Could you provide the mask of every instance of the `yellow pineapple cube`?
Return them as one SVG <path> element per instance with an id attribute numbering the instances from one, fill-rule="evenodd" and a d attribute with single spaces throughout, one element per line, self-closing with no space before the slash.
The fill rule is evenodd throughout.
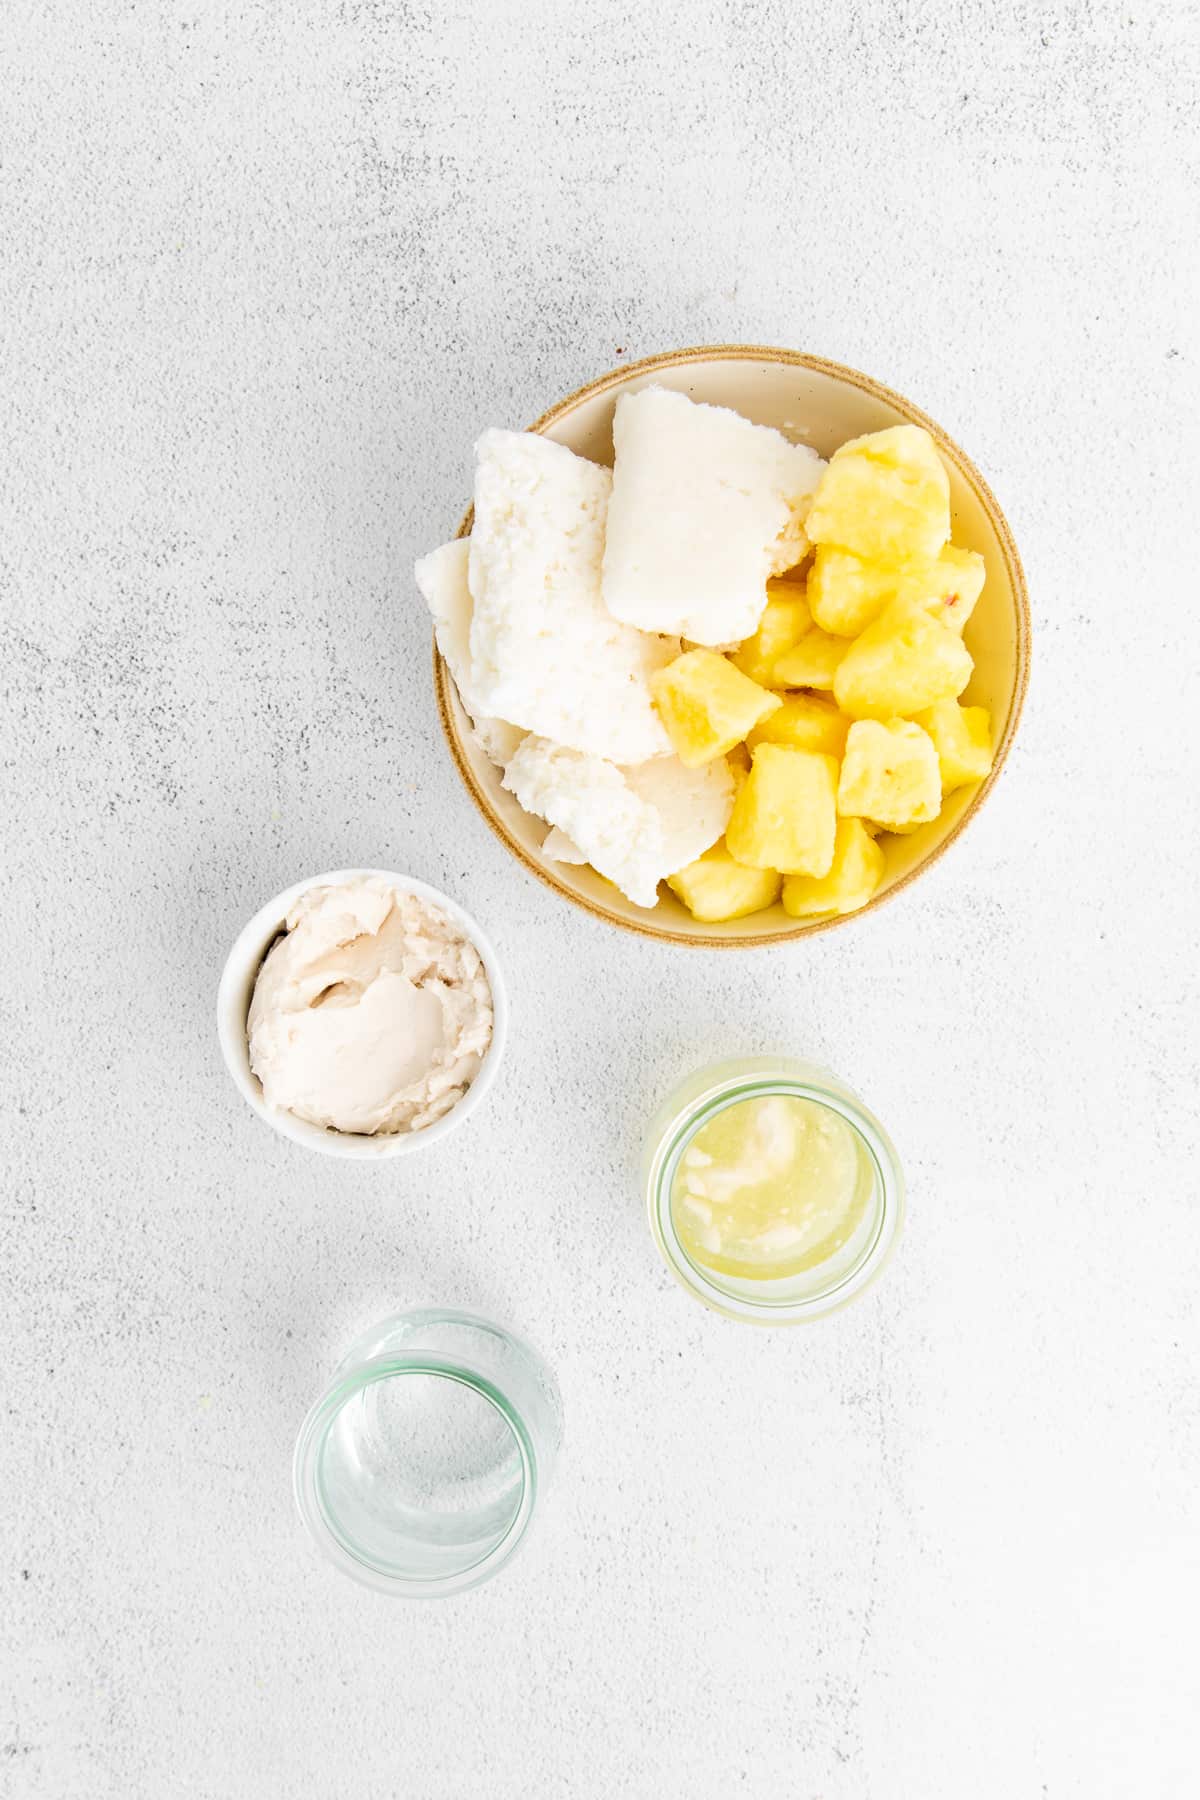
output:
<path id="1" fill-rule="evenodd" d="M 821 876 L 827 873 L 833 858 L 836 828 L 837 758 L 784 745 L 760 744 L 753 750 L 751 772 L 735 800 L 725 839 L 733 858 L 751 868 Z"/>
<path id="2" fill-rule="evenodd" d="M 850 728 L 838 786 L 837 809 L 840 816 L 866 818 L 890 830 L 901 831 L 936 818 L 941 808 L 942 788 L 937 752 L 931 737 L 919 726 L 907 720 L 894 719 L 884 722 L 869 720 L 855 722 Z"/>
<path id="3" fill-rule="evenodd" d="M 858 818 L 839 818 L 837 826 L 833 862 L 827 875 L 821 879 L 789 874 L 784 880 L 782 894 L 784 908 L 791 916 L 800 918 L 828 914 L 840 915 L 859 909 L 872 897 L 883 875 L 885 863 L 884 853 Z"/>
<path id="4" fill-rule="evenodd" d="M 942 624 L 961 635 L 983 588 L 986 572 L 984 560 L 979 553 L 947 545 L 933 563 L 915 563 L 905 568 L 896 587 L 896 597 L 916 601 Z"/>
<path id="5" fill-rule="evenodd" d="M 897 593 L 898 569 L 895 563 L 872 562 L 834 545 L 821 545 L 817 549 L 808 583 L 808 600 L 814 622 L 826 632 L 845 637 L 856 637 Z"/>
<path id="6" fill-rule="evenodd" d="M 780 705 L 779 697 L 759 686 L 718 653 L 703 648 L 687 651 L 650 677 L 650 687 L 658 711 L 677 755 L 686 767 L 698 767 L 726 753 L 744 739 L 749 730 Z"/>
<path id="7" fill-rule="evenodd" d="M 836 671 L 832 689 L 839 706 L 854 717 L 882 719 L 908 717 L 944 698 L 956 697 L 967 685 L 973 668 L 972 658 L 957 634 L 911 600 L 896 600 L 848 647 Z"/>
<path id="8" fill-rule="evenodd" d="M 841 757 L 844 748 L 849 721 L 827 697 L 813 693 L 784 694 L 780 709 L 761 722 L 748 736 L 747 745 L 750 750 L 764 742 L 780 743 Z"/>
<path id="9" fill-rule="evenodd" d="M 770 685 L 773 667 L 779 656 L 794 646 L 811 627 L 812 619 L 803 584 L 772 580 L 767 583 L 767 602 L 756 631 L 739 646 L 732 658 L 734 665 L 753 680 L 763 685 Z"/>
<path id="10" fill-rule="evenodd" d="M 771 906 L 779 898 L 782 878 L 776 871 L 748 867 L 736 861 L 722 839 L 698 859 L 667 879 L 668 885 L 696 919 L 706 922 L 720 922 L 735 919 Z"/>
<path id="11" fill-rule="evenodd" d="M 871 561 L 829 545 L 818 549 L 808 583 L 808 600 L 814 622 L 824 631 L 847 637 L 857 636 L 877 618 L 886 605 L 896 598 L 914 601 L 960 635 L 982 589 L 985 576 L 984 560 L 978 553 L 947 545 L 935 559 L 915 558 L 903 562 Z"/>
<path id="12" fill-rule="evenodd" d="M 984 707 L 962 706 L 956 699 L 945 699 L 919 714 L 916 721 L 930 736 L 937 751 L 943 793 L 984 778 L 991 770 L 993 759 L 990 713 Z"/>
<path id="13" fill-rule="evenodd" d="M 931 436 L 920 427 L 905 424 L 852 440 L 835 452 L 820 483 L 804 527 L 815 545 L 832 544 L 868 559 L 897 561 L 914 557 L 935 558 L 950 536 L 949 481 Z"/>
<path id="14" fill-rule="evenodd" d="M 831 636 L 822 630 L 814 628 L 806 633 L 794 647 L 776 660 L 773 679 L 780 686 L 809 688 L 829 691 L 834 687 L 836 672 L 850 646 L 846 639 Z"/>

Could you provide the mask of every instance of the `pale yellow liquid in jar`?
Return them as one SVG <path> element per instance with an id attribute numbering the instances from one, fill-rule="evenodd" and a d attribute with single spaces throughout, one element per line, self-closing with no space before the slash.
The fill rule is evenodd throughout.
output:
<path id="1" fill-rule="evenodd" d="M 770 1095 L 737 1102 L 723 1109 L 697 1132 L 680 1159 L 671 1191 L 672 1220 L 688 1257 L 703 1267 L 737 1277 L 770 1280 L 812 1269 L 836 1255 L 862 1225 L 873 1188 L 872 1169 L 859 1137 L 839 1114 L 810 1100 L 789 1095 Z"/>

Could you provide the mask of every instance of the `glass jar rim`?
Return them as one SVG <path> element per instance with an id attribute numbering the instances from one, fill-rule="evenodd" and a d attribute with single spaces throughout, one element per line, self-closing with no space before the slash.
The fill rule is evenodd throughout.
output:
<path id="1" fill-rule="evenodd" d="M 293 1493 L 299 1517 L 322 1554 L 347 1575 L 378 1592 L 413 1598 L 442 1597 L 478 1586 L 491 1577 L 517 1551 L 531 1519 L 537 1494 L 537 1456 L 532 1434 L 513 1402 L 488 1378 L 466 1364 L 429 1352 L 418 1352 L 411 1355 L 388 1355 L 360 1362 L 336 1378 L 310 1409 L 298 1434 L 293 1460 Z M 483 1555 L 446 1574 L 429 1577 L 407 1577 L 367 1559 L 347 1540 L 326 1502 L 321 1475 L 321 1456 L 335 1420 L 348 1402 L 372 1384 L 409 1375 L 421 1375 L 450 1380 L 475 1392 L 495 1409 L 513 1437 L 521 1462 L 521 1489 L 516 1509 L 501 1537 Z"/>
<path id="2" fill-rule="evenodd" d="M 879 1121 L 855 1097 L 831 1080 L 831 1086 L 789 1072 L 785 1064 L 771 1065 L 759 1058 L 753 1072 L 725 1076 L 682 1107 L 664 1130 L 652 1157 L 647 1180 L 647 1199 L 652 1235 L 671 1273 L 685 1290 L 725 1317 L 761 1325 L 788 1325 L 807 1322 L 834 1312 L 856 1297 L 883 1269 L 898 1236 L 904 1212 L 903 1176 L 893 1145 Z M 752 1098 L 772 1095 L 807 1099 L 838 1114 L 850 1126 L 868 1154 L 878 1181 L 879 1215 L 875 1232 L 856 1264 L 833 1285 L 812 1295 L 771 1301 L 729 1291 L 686 1252 L 672 1217 L 671 1192 L 680 1157 L 700 1129 L 728 1107 Z"/>

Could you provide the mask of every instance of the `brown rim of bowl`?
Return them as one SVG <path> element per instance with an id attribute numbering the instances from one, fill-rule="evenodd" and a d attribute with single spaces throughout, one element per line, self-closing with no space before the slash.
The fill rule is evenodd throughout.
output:
<path id="1" fill-rule="evenodd" d="M 470 795 L 487 824 L 530 873 L 557 894 L 606 923 L 657 941 L 704 949 L 753 949 L 796 940 L 843 925 L 885 904 L 934 864 L 960 835 L 990 794 L 1008 755 L 1024 705 L 1029 677 L 1031 622 L 1027 588 L 1021 561 L 1009 525 L 986 480 L 958 444 L 930 417 L 901 394 L 857 370 L 822 357 L 771 346 L 717 344 L 657 354 L 617 368 L 575 390 L 536 419 L 527 429 L 542 434 L 582 403 L 628 381 L 629 377 L 695 362 L 725 360 L 772 362 L 804 368 L 849 383 L 898 410 L 910 422 L 924 427 L 978 496 L 1000 542 L 1016 607 L 1016 677 L 1006 725 L 990 771 L 955 826 L 918 865 L 857 911 L 750 937 L 725 937 L 693 934 L 629 920 L 559 880 L 546 865 L 534 859 L 510 833 L 478 781 L 463 750 L 450 700 L 455 685 L 434 643 L 434 679 L 439 714 L 452 758 Z M 456 535 L 461 538 L 471 531 L 473 508 L 468 507 Z"/>

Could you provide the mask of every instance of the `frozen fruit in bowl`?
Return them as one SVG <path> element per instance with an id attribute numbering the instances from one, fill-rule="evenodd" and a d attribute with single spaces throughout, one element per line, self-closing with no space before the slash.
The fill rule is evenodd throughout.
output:
<path id="1" fill-rule="evenodd" d="M 837 810 L 841 816 L 864 818 L 890 830 L 905 830 L 935 818 L 941 806 L 941 782 L 937 752 L 932 739 L 918 724 L 900 718 L 885 722 L 865 720 L 850 725 L 837 790 Z"/>
<path id="2" fill-rule="evenodd" d="M 824 877 L 789 875 L 782 880 L 782 903 L 789 916 L 797 918 L 843 914 L 862 908 L 873 895 L 883 875 L 884 853 L 859 818 L 838 818 L 833 861 Z"/>
<path id="3" fill-rule="evenodd" d="M 533 841 L 543 866 L 601 876 L 642 912 L 662 906 L 664 889 L 700 923 L 737 921 L 771 909 L 789 919 L 838 918 L 867 904 L 883 883 L 904 836 L 940 817 L 945 798 L 986 777 L 994 764 L 991 710 L 974 702 L 972 642 L 963 640 L 988 574 L 979 551 L 950 541 L 950 481 L 936 442 L 919 424 L 892 425 L 844 441 L 826 461 L 779 431 L 650 383 L 622 394 L 615 409 L 613 470 L 533 433 L 487 431 L 478 442 L 472 534 L 420 561 L 417 581 L 434 617 L 438 644 L 502 789 L 541 828 Z"/>
<path id="4" fill-rule="evenodd" d="M 780 708 L 781 699 L 752 680 L 726 658 L 702 647 L 685 652 L 651 678 L 651 691 L 676 753 L 686 767 L 697 767 L 731 751 L 764 719 Z"/>
<path id="5" fill-rule="evenodd" d="M 841 446 L 832 457 L 807 519 L 807 532 L 814 545 L 832 544 L 866 558 L 935 557 L 950 537 L 949 478 L 931 436 L 917 425 L 902 425 L 864 436 Z"/>
<path id="6" fill-rule="evenodd" d="M 726 922 L 757 912 L 773 904 L 779 898 L 783 879 L 777 871 L 751 868 L 735 860 L 723 840 L 668 878 L 668 885 L 695 918 L 707 923 Z"/>
<path id="7" fill-rule="evenodd" d="M 733 857 L 751 867 L 785 873 L 826 874 L 833 858 L 836 825 L 837 759 L 829 755 L 770 743 L 758 745 L 752 753 L 751 771 L 735 802 L 725 837 Z"/>

